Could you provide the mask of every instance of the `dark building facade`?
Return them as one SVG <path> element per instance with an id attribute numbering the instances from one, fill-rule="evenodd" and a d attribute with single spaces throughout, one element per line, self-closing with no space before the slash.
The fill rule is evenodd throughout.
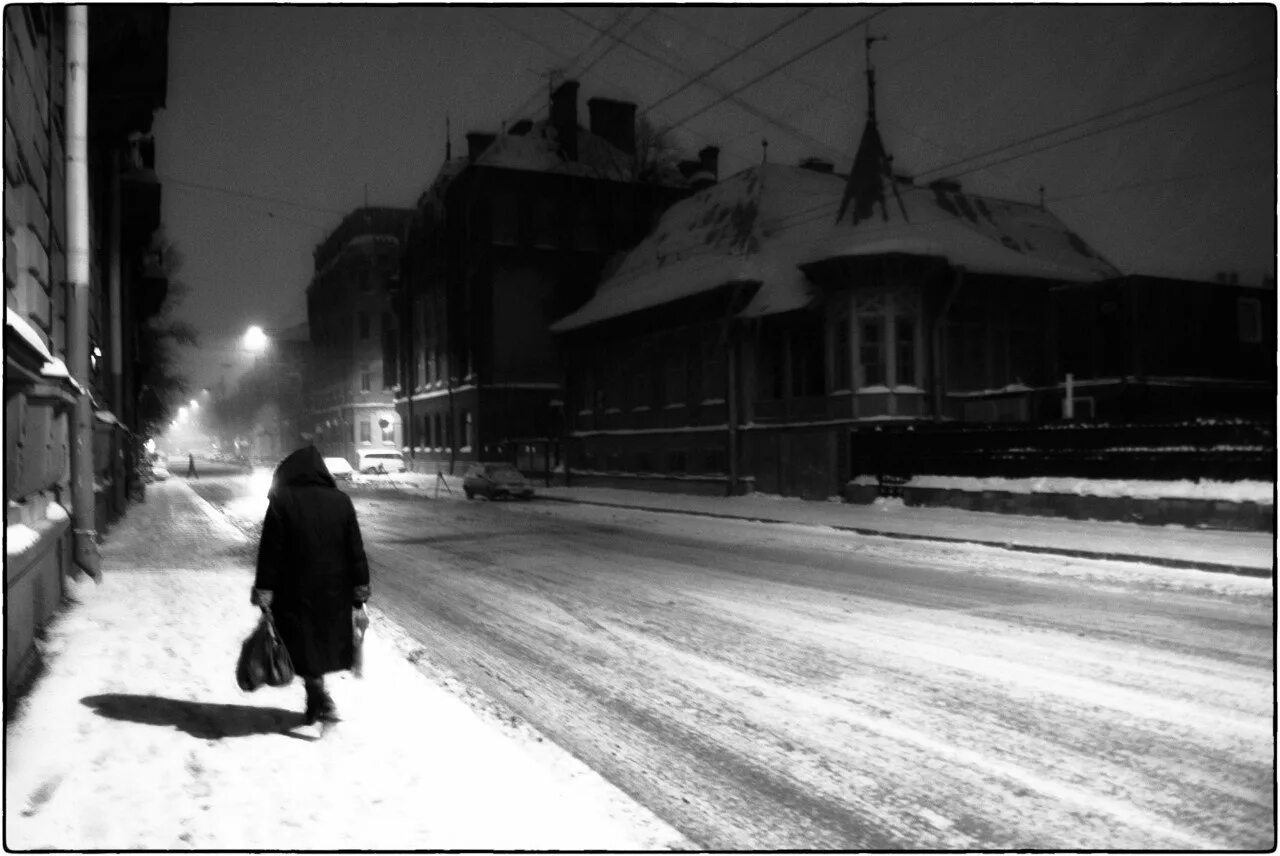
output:
<path id="1" fill-rule="evenodd" d="M 34 661 L 33 633 L 56 611 L 67 574 L 97 568 L 77 563 L 85 557 L 71 525 L 99 533 L 125 513 L 142 432 L 139 403 L 147 393 L 139 379 L 145 367 L 138 346 L 138 329 L 164 302 L 168 285 L 156 266 L 152 241 L 160 219 L 160 187 L 154 171 L 154 145 L 150 135 L 153 113 L 166 102 L 168 9 L 162 6 L 94 6 L 87 10 L 88 301 L 87 342 L 77 340 L 68 257 L 70 246 L 68 215 L 74 189 L 66 167 L 71 86 L 67 72 L 71 6 L 7 5 L 4 16 L 5 424 L 6 568 L 6 694 L 23 680 Z M 76 508 L 79 476 L 72 466 L 77 405 L 89 396 L 91 430 L 86 444 L 93 461 L 82 496 L 91 496 L 93 508 Z M 85 376 L 73 376 L 75 347 L 90 354 Z"/>
<path id="2" fill-rule="evenodd" d="M 1180 416 L 1255 411 L 1274 397 L 1275 291 L 1125 277 L 1043 206 L 981 196 L 945 180 L 922 186 L 894 171 L 880 138 L 873 106 L 849 175 L 840 177 L 821 161 L 752 167 L 675 205 L 582 306 L 552 326 L 563 339 L 568 376 L 567 477 L 574 482 L 710 493 L 758 491 L 819 499 L 836 496 L 855 473 L 880 471 L 858 448 L 862 432 L 961 423 L 1043 423 L 1064 418 L 1129 419 L 1138 414 Z"/>
<path id="3" fill-rule="evenodd" d="M 654 225 L 659 213 L 693 183 L 714 181 L 717 151 L 706 148 L 698 161 L 664 167 L 636 149 L 634 104 L 597 98 L 589 99 L 589 129 L 578 123 L 578 83 L 569 80 L 553 93 L 547 120 L 517 122 L 503 135 L 468 133 L 466 155 L 449 159 L 418 204 L 404 253 L 404 289 L 399 296 L 401 320 L 396 400 L 410 466 L 421 471 L 453 471 L 460 462 L 497 459 L 517 462 L 525 470 L 548 471 L 558 463 L 563 408 L 562 365 L 550 323 L 587 299 L 610 258 L 631 246 Z"/>
<path id="4" fill-rule="evenodd" d="M 359 449 L 387 448 L 399 450 L 403 442 L 402 431 L 393 401 L 394 349 L 398 326 L 394 296 L 398 294 L 403 241 L 412 212 L 406 209 L 367 207 L 352 212 L 315 250 L 315 273 L 306 293 L 311 350 L 306 379 L 306 416 L 299 430 L 312 436 L 314 445 L 326 456 L 344 457 L 355 467 Z"/>

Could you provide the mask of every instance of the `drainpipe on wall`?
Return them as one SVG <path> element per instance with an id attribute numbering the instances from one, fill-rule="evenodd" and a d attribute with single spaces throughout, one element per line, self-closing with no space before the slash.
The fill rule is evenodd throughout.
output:
<path id="1" fill-rule="evenodd" d="M 956 297 L 964 283 L 964 269 L 957 266 L 954 270 L 953 283 L 933 325 L 932 341 L 933 389 L 935 420 L 941 421 L 942 417 L 943 396 L 942 371 L 943 362 L 941 351 L 942 328 Z"/>
<path id="2" fill-rule="evenodd" d="M 88 7 L 81 5 L 66 6 L 66 104 L 65 111 L 66 145 L 67 270 L 72 299 L 71 329 L 67 345 L 70 373 L 81 384 L 75 407 L 71 456 L 73 563 L 97 582 L 101 582 L 101 561 L 96 542 L 93 445 L 93 413 L 90 398 L 89 321 L 90 289 L 89 199 L 87 128 L 88 108 Z"/>

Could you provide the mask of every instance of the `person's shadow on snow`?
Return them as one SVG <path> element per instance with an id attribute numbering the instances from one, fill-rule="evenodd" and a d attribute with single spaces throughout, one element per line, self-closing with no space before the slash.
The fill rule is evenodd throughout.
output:
<path id="1" fill-rule="evenodd" d="M 285 733 L 303 722 L 304 714 L 279 708 L 191 701 L 147 695 L 109 693 L 85 697 L 80 701 L 100 715 L 108 718 L 151 725 L 171 726 L 199 739 L 216 739 L 274 733 Z"/>

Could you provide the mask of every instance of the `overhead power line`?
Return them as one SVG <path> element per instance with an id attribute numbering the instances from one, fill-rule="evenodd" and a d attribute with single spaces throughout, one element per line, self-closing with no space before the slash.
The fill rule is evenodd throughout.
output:
<path id="1" fill-rule="evenodd" d="M 349 211 L 322 207 L 280 198 L 240 191 L 229 188 L 187 181 L 167 175 L 159 175 L 162 184 L 203 190 L 243 198 L 284 205 L 295 208 L 329 214 L 346 215 Z"/>
<path id="2" fill-rule="evenodd" d="M 721 101 L 730 100 L 738 107 L 792 135 L 834 152 L 841 152 L 838 148 L 782 120 L 768 114 L 732 94 L 722 96 Z M 633 51 L 659 65 L 673 71 L 685 77 L 689 72 L 659 56 L 617 36 L 612 37 Z M 558 7 L 561 12 L 590 27 L 600 29 L 595 25 L 563 7 Z M 692 132 L 704 140 L 708 139 L 707 135 L 699 132 Z M 666 128 L 661 133 L 665 133 L 675 127 L 674 125 Z"/>
<path id="3" fill-rule="evenodd" d="M 924 170 L 919 175 L 927 175 L 948 172 L 959 166 L 975 161 L 1048 137 L 1159 101 L 1249 70 L 1266 63 L 1254 62 L 1187 84 L 1152 95 L 1080 120 L 1074 121 L 1013 142 L 1002 144 L 982 152 L 966 156 L 945 165 Z M 1180 104 L 1168 109 L 1176 109 L 1220 93 L 1216 92 Z M 966 169 L 962 174 L 987 167 Z M 1111 127 L 1121 127 L 1119 123 Z"/>
<path id="4" fill-rule="evenodd" d="M 1221 96 L 1257 83 L 1273 83 L 1271 78 L 1253 78 L 1229 87 L 1204 94 L 1170 106 L 1119 121 L 1103 127 L 1084 132 L 1062 140 L 1012 155 L 978 166 L 968 168 L 952 174 L 963 175 L 987 169 L 991 167 L 1036 154 L 1133 124 L 1173 112 L 1214 97 Z"/>
<path id="5" fill-rule="evenodd" d="M 714 72 L 741 56 L 747 52 L 814 11 L 812 7 L 802 11 L 798 14 L 791 16 L 781 23 L 749 43 L 743 46 L 660 98 L 646 108 L 645 113 L 654 110 L 680 93 L 685 91 Z"/>
<path id="6" fill-rule="evenodd" d="M 219 198 L 212 200 L 207 200 L 217 204 L 229 206 L 238 210 L 247 211 L 272 220 L 299 224 L 314 230 L 326 230 L 327 226 L 297 217 L 287 215 L 271 210 L 266 210 L 258 206 L 231 198 Z M 209 191 L 177 185 L 171 187 L 171 189 L 189 192 L 205 193 Z"/>
<path id="7" fill-rule="evenodd" d="M 631 8 L 625 8 L 605 30 L 597 30 L 596 35 L 586 47 L 580 51 L 564 66 L 566 70 L 572 69 L 576 65 L 610 32 L 624 21 L 631 12 Z M 509 123 L 518 120 L 524 113 L 532 108 L 543 95 L 543 88 L 540 83 L 529 95 L 520 102 L 520 106 L 511 113 L 507 121 Z M 591 68 L 611 52 L 617 43 L 612 44 L 584 69 L 576 74 L 584 74 Z M 628 31 L 628 33 L 645 20 L 650 13 L 646 12 Z"/>
<path id="8" fill-rule="evenodd" d="M 1119 185 L 1091 191 L 1048 197 L 1046 201 L 1054 203 L 1094 197 L 1166 184 L 1188 182 L 1201 179 L 1237 173 L 1264 170 L 1274 172 L 1275 160 L 1267 159 L 1222 168 L 1191 173 L 1186 173 L 1155 179 Z"/>
<path id="9" fill-rule="evenodd" d="M 881 8 L 856 22 L 839 30 L 829 37 L 781 62 L 721 97 L 664 128 L 662 133 L 684 124 L 720 104 L 735 97 L 739 93 L 778 73 L 785 68 L 842 37 L 853 30 L 863 26 L 876 17 L 887 12 L 890 8 Z"/>
<path id="10" fill-rule="evenodd" d="M 581 70 L 574 72 L 574 76 L 578 78 L 584 77 L 587 73 L 614 50 L 620 44 L 650 18 L 655 10 L 649 9 L 642 15 L 628 26 L 625 32 L 615 41 L 611 44 L 589 64 Z M 602 32 L 598 38 L 603 38 L 606 34 Z"/>

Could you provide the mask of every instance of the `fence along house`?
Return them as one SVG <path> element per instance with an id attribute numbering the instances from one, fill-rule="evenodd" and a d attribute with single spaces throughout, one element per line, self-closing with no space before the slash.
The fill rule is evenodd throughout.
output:
<path id="1" fill-rule="evenodd" d="M 752 489 L 821 499 L 836 494 L 855 468 L 849 439 L 860 425 L 947 420 L 1023 421 L 1058 417 L 1049 326 L 1051 288 L 1067 283 L 1095 283 L 1118 277 L 1116 269 L 1041 206 L 966 193 L 952 183 L 919 186 L 892 171 L 876 126 L 873 89 L 871 110 L 850 174 L 842 178 L 821 162 L 752 167 L 675 205 L 587 303 L 552 326 L 564 338 L 568 367 L 570 478 L 675 489 L 738 492 Z"/>

